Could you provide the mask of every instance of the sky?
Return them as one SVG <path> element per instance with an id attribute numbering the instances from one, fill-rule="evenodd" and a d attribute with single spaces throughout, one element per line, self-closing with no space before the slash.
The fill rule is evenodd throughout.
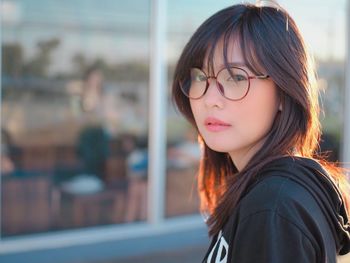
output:
<path id="1" fill-rule="evenodd" d="M 55 51 L 54 56 L 56 70 L 65 69 L 71 64 L 71 58 L 75 53 L 80 52 L 92 58 L 97 57 L 102 57 L 111 62 L 121 63 L 126 60 L 149 59 L 149 36 L 151 0 L 43 0 L 1 0 L 2 42 L 8 43 L 19 42 L 25 46 L 25 56 L 30 57 L 35 55 L 38 41 L 56 37 L 61 39 L 60 48 Z M 280 0 L 279 3 L 292 15 L 300 29 L 308 46 L 317 58 L 325 60 L 329 59 L 344 60 L 346 40 L 345 13 L 347 0 Z M 239 3 L 243 1 L 225 0 L 168 0 L 166 9 L 167 47 L 169 60 L 175 60 L 184 44 L 196 28 L 208 17 L 218 10 L 235 3 Z"/>

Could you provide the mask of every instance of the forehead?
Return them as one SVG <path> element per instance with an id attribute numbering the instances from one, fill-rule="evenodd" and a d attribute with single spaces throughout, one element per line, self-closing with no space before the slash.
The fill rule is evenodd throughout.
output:
<path id="1" fill-rule="evenodd" d="M 214 74 L 223 67 L 227 67 L 231 64 L 235 64 L 245 68 L 247 70 L 252 73 L 257 74 L 263 73 L 266 74 L 266 71 L 256 51 L 254 43 L 241 36 L 237 34 L 235 34 L 226 38 L 222 37 L 207 48 L 202 65 L 202 68 L 206 70 L 210 74 Z"/>
<path id="2" fill-rule="evenodd" d="M 238 40 L 234 38 L 230 39 L 225 43 L 222 37 L 217 43 L 209 47 L 204 58 L 203 64 L 203 68 L 212 71 L 216 71 L 220 68 L 228 65 L 229 64 L 235 64 L 244 66 L 246 61 L 244 57 Z"/>

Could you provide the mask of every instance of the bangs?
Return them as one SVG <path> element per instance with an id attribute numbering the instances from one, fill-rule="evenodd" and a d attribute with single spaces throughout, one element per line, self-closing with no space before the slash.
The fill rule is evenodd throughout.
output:
<path id="1" fill-rule="evenodd" d="M 227 27 L 226 30 L 219 35 L 213 35 L 211 38 L 211 42 L 207 43 L 206 50 L 201 54 L 205 54 L 202 61 L 203 61 L 201 65 L 196 65 L 202 68 L 204 67 L 208 69 L 209 74 L 215 75 L 214 68 L 214 56 L 216 48 L 222 48 L 222 56 L 224 63 L 224 67 L 230 67 L 230 65 L 234 59 L 234 57 L 229 57 L 230 52 L 229 51 L 235 44 L 241 50 L 244 64 L 253 74 L 257 75 L 262 74 L 267 74 L 266 69 L 262 65 L 261 60 L 256 47 L 257 43 L 254 43 L 254 37 L 250 31 L 245 27 L 242 26 L 242 23 L 238 23 L 236 24 L 232 24 L 231 27 Z"/>

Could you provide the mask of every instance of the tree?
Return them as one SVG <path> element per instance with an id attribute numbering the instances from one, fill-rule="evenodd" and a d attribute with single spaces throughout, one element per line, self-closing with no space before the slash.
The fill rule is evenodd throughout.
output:
<path id="1" fill-rule="evenodd" d="M 50 67 L 51 60 L 50 58 L 52 51 L 58 47 L 60 43 L 60 39 L 54 38 L 49 40 L 43 41 L 39 41 L 37 45 L 39 50 L 37 55 L 26 63 L 25 64 L 23 68 L 24 74 L 29 75 L 40 77 L 45 77 L 47 76 L 49 65 Z"/>
<path id="2" fill-rule="evenodd" d="M 18 43 L 14 43 L 12 44 L 4 44 L 2 47 L 2 66 L 3 74 L 10 77 L 15 78 L 19 77 L 22 73 L 23 65 L 23 51 L 21 45 Z"/>

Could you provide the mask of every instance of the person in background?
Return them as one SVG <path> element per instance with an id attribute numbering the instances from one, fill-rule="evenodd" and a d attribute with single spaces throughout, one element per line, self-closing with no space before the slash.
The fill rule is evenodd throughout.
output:
<path id="1" fill-rule="evenodd" d="M 174 100 L 179 110 L 197 130 L 203 151 L 198 178 L 198 188 L 201 200 L 201 209 L 206 219 L 212 241 L 202 262 L 277 263 L 336 263 L 336 255 L 344 255 L 350 251 L 349 198 L 349 184 L 342 169 L 316 155 L 321 131 L 319 117 L 318 92 L 312 59 L 306 48 L 299 30 L 292 17 L 274 1 L 258 1 L 257 5 L 247 4 L 238 4 L 219 11 L 204 22 L 193 35 L 185 47 L 176 66 L 172 91 Z"/>
<path id="2" fill-rule="evenodd" d="M 9 175 L 13 174 L 14 173 L 16 169 L 16 165 L 14 159 L 13 161 L 13 156 L 19 154 L 18 151 L 17 147 L 14 145 L 10 135 L 9 132 L 4 129 L 1 129 L 1 161 L 0 165 L 1 171 L 0 171 L 2 176 Z"/>
<path id="3" fill-rule="evenodd" d="M 135 138 L 134 146 L 133 150 L 131 150 L 127 158 L 127 173 L 128 183 L 127 202 L 125 218 L 125 222 L 131 222 L 141 220 L 146 220 L 147 212 L 147 188 L 148 166 L 148 159 L 147 138 L 142 138 L 137 140 Z"/>
<path id="4" fill-rule="evenodd" d="M 193 133 L 193 129 L 188 129 L 185 134 L 185 138 L 179 142 L 175 145 L 169 148 L 168 153 L 168 157 L 167 164 L 169 168 L 182 169 L 197 167 L 200 157 L 200 150 L 195 134 Z"/>

